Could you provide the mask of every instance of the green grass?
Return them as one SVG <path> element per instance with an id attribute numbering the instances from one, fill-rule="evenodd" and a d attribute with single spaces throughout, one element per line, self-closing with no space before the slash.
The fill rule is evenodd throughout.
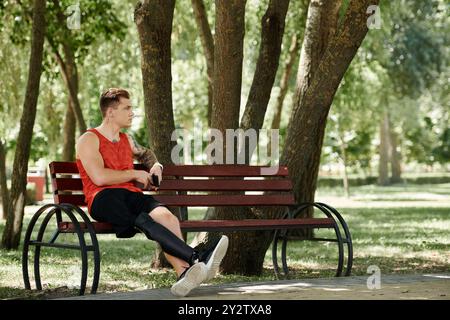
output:
<path id="1" fill-rule="evenodd" d="M 450 199 L 450 183 L 434 184 L 423 184 L 419 185 L 413 184 L 404 184 L 401 183 L 388 186 L 368 185 L 355 187 L 350 187 L 350 195 L 355 200 L 368 200 L 372 201 L 376 200 L 380 201 L 386 199 L 397 201 L 413 201 L 423 199 L 430 201 L 436 198 L 441 198 L 446 197 L 448 202 Z M 317 190 L 317 197 L 324 196 L 344 196 L 344 192 L 343 188 L 337 188 L 323 187 Z"/>
<path id="2" fill-rule="evenodd" d="M 347 208 L 337 206 L 346 220 L 352 233 L 354 253 L 353 275 L 366 275 L 369 265 L 377 265 L 383 274 L 448 272 L 450 265 L 450 200 L 447 207 L 397 207 L 373 208 L 366 206 Z M 147 240 L 142 234 L 130 239 L 118 239 L 113 235 L 100 235 L 99 239 L 102 256 L 101 274 L 99 292 L 125 291 L 152 288 L 170 287 L 175 280 L 175 273 L 170 269 L 157 270 L 150 267 L 155 247 L 154 242 Z M 62 296 L 77 295 L 76 287 L 79 281 L 81 260 L 77 251 L 46 248 L 42 250 L 41 264 L 42 268 L 41 273 L 44 291 L 28 290 L 22 289 L 21 248 L 17 251 L 0 250 L 0 299 L 41 299 Z M 337 262 L 337 249 L 335 243 L 297 241 L 288 243 L 289 266 L 291 267 L 291 278 L 329 277 L 334 275 Z M 413 201 L 419 195 L 432 201 L 433 195 L 450 195 L 450 183 L 430 186 L 400 186 L 384 187 L 366 186 L 353 188 L 354 199 L 375 201 L 389 197 L 389 201 L 404 201 L 409 198 Z M 271 249 L 268 249 L 265 259 L 263 274 L 257 277 L 250 277 L 238 275 L 219 275 L 212 283 L 242 282 L 275 279 L 271 259 Z M 317 194 L 339 196 L 339 190 L 321 190 Z M 191 218 L 202 218 L 202 210 L 190 210 Z M 333 236 L 329 230 L 319 230 L 317 236 Z M 72 235 L 63 235 L 65 242 L 77 243 Z M 25 214 L 24 226 L 27 227 L 31 214 Z M 0 224 L 0 234 L 4 228 L 4 220 Z M 33 271 L 30 267 L 30 275 L 33 280 Z"/>

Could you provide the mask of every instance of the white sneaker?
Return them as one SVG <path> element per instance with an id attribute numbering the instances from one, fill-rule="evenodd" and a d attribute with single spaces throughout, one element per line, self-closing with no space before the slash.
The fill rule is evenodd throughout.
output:
<path id="1" fill-rule="evenodd" d="M 223 235 L 213 250 L 204 261 L 206 264 L 207 273 L 205 281 L 209 281 L 215 277 L 219 269 L 221 262 L 225 255 L 227 251 L 229 240 L 227 236 Z"/>
<path id="2" fill-rule="evenodd" d="M 207 272 L 206 266 L 202 261 L 193 265 L 184 272 L 180 276 L 177 281 L 171 288 L 171 293 L 177 296 L 182 297 L 186 296 L 193 289 L 199 286 L 205 279 Z"/>

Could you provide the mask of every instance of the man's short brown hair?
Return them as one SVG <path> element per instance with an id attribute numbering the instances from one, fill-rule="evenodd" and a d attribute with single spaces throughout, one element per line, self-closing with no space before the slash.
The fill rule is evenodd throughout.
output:
<path id="1" fill-rule="evenodd" d="M 99 103 L 103 118 L 104 117 L 105 117 L 107 109 L 110 107 L 114 107 L 115 106 L 119 103 L 120 97 L 122 97 L 128 99 L 130 98 L 130 95 L 128 91 L 124 89 L 120 88 L 109 88 L 101 94 Z"/>

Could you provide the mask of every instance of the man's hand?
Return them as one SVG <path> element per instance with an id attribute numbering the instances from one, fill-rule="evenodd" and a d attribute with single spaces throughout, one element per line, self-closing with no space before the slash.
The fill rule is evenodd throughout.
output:
<path id="1" fill-rule="evenodd" d="M 150 182 L 152 174 L 155 174 L 158 178 L 159 183 L 161 183 L 162 179 L 162 171 L 161 166 L 157 163 L 155 163 L 150 170 L 149 174 L 150 178 Z M 154 186 L 153 186 L 155 190 L 158 190 L 158 187 Z"/>
<path id="2" fill-rule="evenodd" d="M 147 189 L 149 185 L 151 182 L 151 173 L 148 172 L 143 170 L 133 170 L 134 176 L 134 180 L 138 183 L 143 185 L 142 189 Z"/>

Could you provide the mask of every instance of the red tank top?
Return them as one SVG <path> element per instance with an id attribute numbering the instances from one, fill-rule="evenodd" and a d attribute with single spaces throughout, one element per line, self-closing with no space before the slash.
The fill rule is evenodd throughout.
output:
<path id="1" fill-rule="evenodd" d="M 122 170 L 133 169 L 133 158 L 130 144 L 126 134 L 120 132 L 119 135 L 120 139 L 119 142 L 113 143 L 95 129 L 86 130 L 95 134 L 96 134 L 99 140 L 99 151 L 103 159 L 105 168 L 116 170 Z M 91 206 L 94 198 L 97 193 L 105 189 L 112 188 L 123 188 L 135 192 L 143 192 L 140 188 L 136 187 L 132 182 L 127 182 L 105 186 L 99 186 L 93 183 L 84 168 L 80 159 L 76 159 L 77 166 L 79 171 L 83 186 L 83 191 L 85 195 L 85 200 L 88 206 L 88 210 L 90 213 Z"/>

